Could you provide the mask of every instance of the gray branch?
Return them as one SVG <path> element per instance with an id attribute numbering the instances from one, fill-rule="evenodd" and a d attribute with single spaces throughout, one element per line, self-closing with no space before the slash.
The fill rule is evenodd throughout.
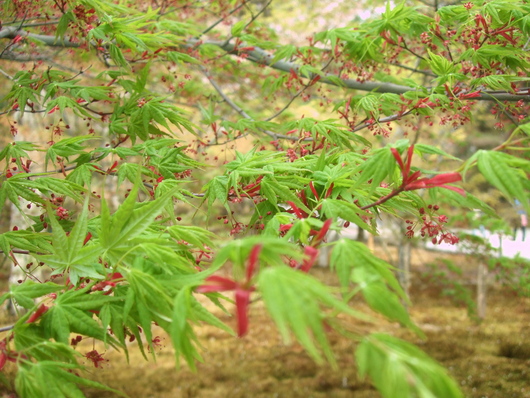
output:
<path id="1" fill-rule="evenodd" d="M 10 325 L 8 326 L 0 327 L 0 332 L 4 332 L 9 331 L 13 329 L 14 329 L 14 325 Z"/>
<path id="2" fill-rule="evenodd" d="M 34 55 L 24 54 L 16 54 L 10 51 L 6 51 L 5 53 L 1 54 L 0 55 L 0 59 L 11 61 L 25 63 L 23 62 L 43 61 L 47 61 L 51 63 L 51 60 L 50 60 L 48 55 L 38 54 Z"/>
<path id="3" fill-rule="evenodd" d="M 419 89 L 412 87 L 383 82 L 359 82 L 354 79 L 344 79 L 334 74 L 328 73 L 323 73 L 319 82 L 335 86 L 343 87 L 360 91 L 386 93 L 403 94 L 409 92 L 418 91 Z M 282 60 L 273 62 L 273 55 L 258 47 L 254 47 L 253 51 L 243 51 L 249 61 L 270 67 L 274 69 L 289 73 L 291 70 L 299 74 L 301 66 L 293 62 Z M 505 101 L 517 101 L 522 100 L 526 102 L 530 101 L 530 92 L 525 89 L 523 93 L 517 94 L 513 94 L 505 92 L 482 92 L 477 97 L 469 98 L 470 100 Z M 211 41 L 201 42 L 196 39 L 190 39 L 187 43 L 187 47 L 196 47 L 202 44 L 209 44 L 217 46 L 232 55 L 241 55 L 234 44 L 218 41 Z M 318 75 L 309 73 L 302 77 L 313 79 Z M 240 48 L 246 46 L 244 43 L 239 43 Z M 340 84 L 337 83 L 337 79 L 340 79 Z"/>
<path id="4" fill-rule="evenodd" d="M 383 82 L 359 82 L 354 79 L 344 79 L 334 74 L 328 73 L 323 73 L 319 82 L 326 84 L 362 91 L 369 92 L 403 94 L 409 92 L 418 91 L 419 89 L 412 87 Z M 16 27 L 5 27 L 0 30 L 0 39 L 13 39 L 17 36 L 27 37 L 41 42 L 48 46 L 57 47 L 80 47 L 80 43 L 76 43 L 64 38 L 59 38 L 49 35 L 40 35 L 17 29 Z M 279 60 L 273 63 L 274 56 L 266 51 L 258 47 L 254 47 L 252 51 L 245 51 L 248 60 L 261 65 L 265 65 L 274 69 L 289 73 L 293 71 L 300 74 L 301 66 L 293 62 L 283 60 Z M 517 101 L 522 100 L 526 102 L 530 102 L 530 94 L 529 90 L 523 90 L 522 92 L 513 94 L 506 92 L 481 92 L 477 97 L 469 98 L 470 100 L 493 101 Z M 241 55 L 234 44 L 224 41 L 202 41 L 196 37 L 188 40 L 184 47 L 189 48 L 195 48 L 205 43 L 217 46 L 230 55 Z M 312 73 L 308 73 L 302 76 L 313 80 L 317 75 Z M 336 83 L 338 78 L 341 83 Z M 246 46 L 242 42 L 240 46 Z"/>
<path id="5" fill-rule="evenodd" d="M 55 47 L 73 47 L 75 48 L 80 47 L 80 43 L 76 43 L 64 38 L 59 38 L 54 36 L 48 35 L 41 35 L 28 32 L 24 30 L 21 30 L 16 27 L 5 27 L 0 30 L 0 39 L 13 39 L 18 36 L 28 38 L 39 41 L 48 46 Z"/>
<path id="6" fill-rule="evenodd" d="M 299 74 L 301 66 L 295 63 L 283 60 L 272 62 L 274 57 L 273 55 L 258 47 L 254 47 L 253 51 L 245 51 L 244 54 L 248 55 L 247 59 L 255 63 L 265 65 L 277 70 L 289 73 L 291 70 Z M 363 91 L 376 91 L 390 93 L 400 94 L 411 91 L 415 91 L 417 89 L 406 86 L 397 85 L 392 83 L 372 82 L 359 82 L 353 79 L 340 79 L 345 87 Z M 208 41 L 204 43 L 216 45 L 228 53 L 234 55 L 240 55 L 234 44 L 218 41 Z M 337 85 L 332 79 L 339 76 L 324 72 L 319 82 L 333 85 Z M 187 42 L 193 47 L 199 44 L 194 38 Z M 316 74 L 309 74 L 305 77 L 312 80 L 318 75 Z M 239 44 L 240 48 L 246 44 Z"/>

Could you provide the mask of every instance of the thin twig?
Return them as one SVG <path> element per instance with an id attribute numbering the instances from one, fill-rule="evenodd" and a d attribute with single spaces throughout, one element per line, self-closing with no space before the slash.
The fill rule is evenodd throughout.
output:
<path id="1" fill-rule="evenodd" d="M 286 110 L 287 110 L 294 101 L 297 98 L 305 91 L 314 84 L 312 79 L 300 90 L 293 96 L 291 98 L 289 102 L 281 109 L 276 113 L 265 120 L 266 121 L 270 121 L 275 118 L 277 117 Z M 326 65 L 321 69 L 322 72 L 329 66 L 332 61 L 332 59 L 330 59 Z"/>
<path id="2" fill-rule="evenodd" d="M 411 71 L 411 72 L 420 74 L 433 77 L 437 77 L 435 76 L 437 75 L 429 71 L 421 70 L 418 69 L 414 67 L 410 67 L 402 64 L 388 63 L 387 62 L 388 65 L 398 67 L 407 70 Z"/>
<path id="3" fill-rule="evenodd" d="M 222 89 L 215 81 L 209 72 L 205 67 L 201 65 L 200 68 L 211 84 L 218 93 L 229 106 L 246 119 L 254 121 L 256 120 L 252 117 L 236 104 L 226 95 Z M 286 135 L 278 134 L 268 130 L 264 129 L 259 129 L 263 132 L 275 140 L 279 138 L 296 141 L 299 139 L 296 137 L 291 137 Z"/>
<path id="4" fill-rule="evenodd" d="M 252 15 L 251 18 L 251 20 L 244 26 L 243 31 L 259 17 L 269 6 L 272 2 L 272 0 L 269 0 L 261 9 L 256 15 Z M 245 5 L 247 4 L 246 2 Z"/>
<path id="5" fill-rule="evenodd" d="M 404 190 L 404 185 L 401 186 L 401 187 L 395 190 L 394 190 L 387 195 L 382 197 L 376 201 L 370 204 L 360 207 L 361 210 L 366 210 L 372 207 L 377 206 L 381 204 L 396 196 Z"/>
<path id="6" fill-rule="evenodd" d="M 287 110 L 290 106 L 295 100 L 297 98 L 305 91 L 307 90 L 310 85 L 308 84 L 307 84 L 300 90 L 294 95 L 291 98 L 284 107 L 274 114 L 265 120 L 266 121 L 270 121 L 282 114 L 285 110 Z"/>
<path id="7" fill-rule="evenodd" d="M 213 29 L 218 25 L 223 22 L 226 18 L 230 16 L 247 4 L 247 1 L 245 1 L 231 11 L 225 16 L 221 18 L 204 30 L 202 31 L 201 36 L 206 34 Z"/>
<path id="8" fill-rule="evenodd" d="M 2 69 L 0 69 L 0 74 L 4 75 L 4 76 L 10 80 L 13 80 L 14 78 L 14 77 L 10 75 Z"/>
<path id="9" fill-rule="evenodd" d="M 269 6 L 272 1 L 273 0 L 269 0 L 269 2 L 255 15 L 253 15 L 251 11 L 251 18 L 249 22 L 242 28 L 242 32 L 243 31 L 253 22 L 258 18 L 261 13 L 265 11 L 265 9 Z M 233 36 L 231 34 L 230 37 L 229 35 L 225 41 L 225 44 L 227 44 L 232 40 Z M 246 2 L 242 4 L 246 6 L 247 4 L 247 2 Z"/>
<path id="10" fill-rule="evenodd" d="M 394 121 L 399 120 L 403 117 L 406 116 L 412 112 L 412 109 L 405 112 L 399 114 L 395 114 L 390 116 L 379 119 L 373 123 L 363 122 L 349 131 L 353 132 L 356 132 L 373 125 L 376 124 L 386 123 Z"/>
<path id="11" fill-rule="evenodd" d="M 0 253 L 4 254 L 13 253 L 27 255 L 33 255 L 31 254 L 33 253 L 28 250 L 16 249 L 12 249 L 7 253 L 2 250 L 0 250 Z M 38 252 L 34 254 L 41 255 L 45 255 L 47 254 Z"/>

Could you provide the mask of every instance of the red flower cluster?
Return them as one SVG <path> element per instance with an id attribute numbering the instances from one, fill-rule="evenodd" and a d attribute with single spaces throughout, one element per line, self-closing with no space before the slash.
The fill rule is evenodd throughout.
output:
<path id="1" fill-rule="evenodd" d="M 57 216 L 60 220 L 64 220 L 68 219 L 69 215 L 68 210 L 62 207 L 58 207 L 56 210 L 56 214 Z"/>
<path id="2" fill-rule="evenodd" d="M 97 368 L 99 367 L 99 363 L 105 361 L 101 353 L 100 355 L 97 350 L 93 350 L 85 354 L 85 357 L 91 361 L 92 361 L 93 365 Z"/>
<path id="3" fill-rule="evenodd" d="M 444 231 L 444 226 L 442 225 L 448 221 L 447 215 L 440 215 L 434 218 L 434 213 L 440 208 L 436 205 L 429 205 L 427 210 L 423 208 L 418 209 L 421 215 L 421 225 L 420 233 L 421 237 L 428 237 L 432 238 L 432 243 L 435 244 L 448 243 L 453 245 L 459 242 L 459 238 L 455 235 L 449 232 Z M 406 219 L 407 226 L 407 230 L 405 234 L 408 238 L 412 238 L 414 235 L 414 229 L 417 223 Z"/>

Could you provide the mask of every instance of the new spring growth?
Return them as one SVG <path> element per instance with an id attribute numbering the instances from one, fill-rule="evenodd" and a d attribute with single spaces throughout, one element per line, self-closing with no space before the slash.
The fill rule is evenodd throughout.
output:
<path id="1" fill-rule="evenodd" d="M 255 286 L 251 285 L 251 280 L 258 265 L 259 255 L 262 249 L 262 244 L 257 244 L 252 247 L 249 255 L 246 270 L 245 280 L 242 282 L 219 276 L 213 275 L 205 279 L 205 283 L 195 290 L 199 293 L 206 293 L 228 291 L 234 291 L 238 325 L 238 336 L 242 337 L 248 332 L 248 307 L 251 293 L 255 290 Z"/>
<path id="2" fill-rule="evenodd" d="M 414 148 L 414 144 L 408 148 L 406 163 L 404 162 L 396 148 L 391 148 L 392 153 L 398 164 L 402 172 L 403 179 L 400 191 L 407 191 L 419 189 L 439 187 L 452 190 L 464 196 L 465 196 L 464 190 L 460 188 L 445 184 L 461 181 L 462 179 L 461 175 L 456 172 L 446 173 L 440 174 L 430 178 L 418 178 L 422 175 L 420 170 L 411 173 L 411 165 Z"/>
<path id="3" fill-rule="evenodd" d="M 333 221 L 334 220 L 330 218 L 324 222 L 323 227 L 316 233 L 311 241 L 310 245 L 306 245 L 304 248 L 304 252 L 305 258 L 301 264 L 294 262 L 290 265 L 294 268 L 299 269 L 304 272 L 309 272 L 312 267 L 315 263 L 319 254 L 319 249 L 317 248 L 324 239 Z"/>

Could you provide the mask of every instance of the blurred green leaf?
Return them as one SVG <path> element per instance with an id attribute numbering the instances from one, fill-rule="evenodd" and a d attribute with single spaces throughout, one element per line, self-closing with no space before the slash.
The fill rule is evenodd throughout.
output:
<path id="1" fill-rule="evenodd" d="M 384 398 L 408 398 L 414 396 L 425 398 L 441 397 L 454 398 L 464 397 L 455 381 L 448 375 L 446 370 L 422 351 L 412 344 L 384 334 L 372 334 L 362 340 L 356 351 L 356 358 L 361 378 L 368 374 Z"/>

